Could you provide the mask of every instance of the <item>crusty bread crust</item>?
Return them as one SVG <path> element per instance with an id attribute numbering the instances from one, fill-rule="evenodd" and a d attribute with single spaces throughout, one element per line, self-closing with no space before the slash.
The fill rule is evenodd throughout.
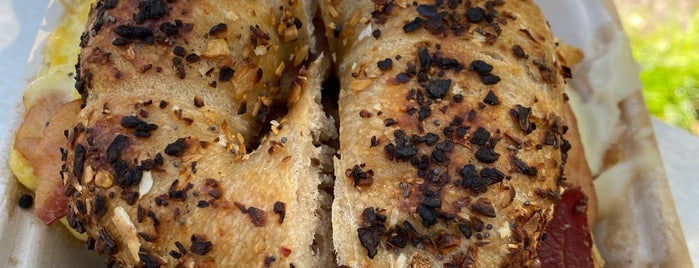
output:
<path id="1" fill-rule="evenodd" d="M 570 128 L 566 134 L 566 138 L 571 143 L 571 147 L 577 149 L 569 151 L 565 172 L 565 177 L 570 184 L 580 186 L 583 192 L 588 199 L 586 210 L 587 217 L 589 226 L 592 227 L 596 221 L 597 213 L 597 196 L 594 187 L 592 175 L 585 156 L 578 128 L 577 120 L 569 105 L 566 105 L 566 108 L 564 112 L 564 117 Z"/>
<path id="2" fill-rule="evenodd" d="M 558 197 L 569 145 L 563 135 L 568 128 L 565 119 L 564 75 L 569 71 L 557 55 L 555 42 L 540 11 L 532 1 L 443 1 L 443 6 L 436 7 L 433 1 L 366 1 L 324 1 L 323 12 L 335 53 L 337 72 L 341 82 L 340 105 L 340 158 L 335 161 L 336 178 L 333 208 L 333 236 L 338 264 L 354 267 L 465 267 L 530 266 L 536 258 L 535 250 Z"/>
<path id="3" fill-rule="evenodd" d="M 68 219 L 74 229 L 89 234 L 88 245 L 124 266 L 241 267 L 279 266 L 320 267 L 332 262 L 332 246 L 328 211 L 331 197 L 318 188 L 333 170 L 329 160 L 334 151 L 321 143 L 337 135 L 332 120 L 325 115 L 320 104 L 320 85 L 325 72 L 322 57 L 307 68 L 302 66 L 308 55 L 312 25 L 306 1 L 195 1 L 99 1 L 92 11 L 82 45 L 77 86 L 84 98 L 85 105 L 68 136 L 69 143 L 65 156 L 64 182 L 70 199 Z M 271 125 L 271 131 L 265 132 L 260 128 Z"/>

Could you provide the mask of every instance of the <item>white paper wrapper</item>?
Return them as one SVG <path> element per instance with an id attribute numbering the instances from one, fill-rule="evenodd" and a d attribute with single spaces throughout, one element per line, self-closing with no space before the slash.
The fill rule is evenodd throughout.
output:
<path id="1" fill-rule="evenodd" d="M 594 232 L 598 247 L 608 267 L 691 267 L 691 262 L 678 220 L 658 151 L 649 115 L 643 102 L 638 74 L 640 69 L 631 56 L 627 40 L 621 27 L 611 0 L 536 0 L 546 15 L 556 35 L 564 42 L 580 48 L 585 53 L 585 60 L 574 69 L 574 79 L 570 84 L 575 88 L 571 93 L 571 102 L 577 115 L 589 163 L 598 179 L 595 183 L 598 194 L 600 216 Z M 83 242 L 77 241 L 59 223 L 47 228 L 35 217 L 32 210 L 21 210 L 16 203 L 21 192 L 26 192 L 13 177 L 5 160 L 0 165 L 0 195 L 7 197 L 1 201 L 6 213 L 0 213 L 0 267 L 100 267 L 105 259 L 88 250 Z M 48 34 L 59 21 L 65 10 L 60 1 L 51 1 L 29 61 L 29 74 L 35 73 L 43 61 L 42 51 Z M 12 140 L 12 133 L 4 133 L 1 151 L 7 152 Z M 622 161 L 609 161 L 610 153 Z M 20 123 L 14 122 L 14 128 Z"/>

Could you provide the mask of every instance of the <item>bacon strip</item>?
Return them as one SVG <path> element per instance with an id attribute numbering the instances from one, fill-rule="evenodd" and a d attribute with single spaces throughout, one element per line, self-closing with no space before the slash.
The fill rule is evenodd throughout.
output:
<path id="1" fill-rule="evenodd" d="M 591 251 L 593 244 L 586 215 L 588 198 L 581 190 L 579 186 L 564 185 L 565 191 L 559 204 L 555 206 L 554 217 L 548 226 L 545 233 L 546 237 L 541 243 L 538 249 L 538 256 L 543 267 L 565 267 L 569 268 L 586 267 L 594 267 L 593 257 Z"/>

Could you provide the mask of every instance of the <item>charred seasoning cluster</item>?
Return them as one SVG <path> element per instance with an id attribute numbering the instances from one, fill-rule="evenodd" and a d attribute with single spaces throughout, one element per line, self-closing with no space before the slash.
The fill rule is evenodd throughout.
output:
<path id="1" fill-rule="evenodd" d="M 394 55 L 374 62 L 381 75 L 386 76 L 390 90 L 403 90 L 399 113 L 361 111 L 357 120 L 373 121 L 375 116 L 383 120 L 387 137 L 372 136 L 367 143 L 372 150 L 381 150 L 387 160 L 412 166 L 414 178 L 387 178 L 364 163 L 356 165 L 345 173 L 359 192 L 382 180 L 396 180 L 382 185 L 399 185 L 403 200 L 399 197 L 395 202 L 406 202 L 411 205 L 401 211 L 411 216 L 390 227 L 386 219 L 392 210 L 373 207 L 366 208 L 359 218 L 358 237 L 369 258 L 374 258 L 381 248 L 397 252 L 409 246 L 428 251 L 437 256 L 451 255 L 452 260 L 446 267 L 458 267 L 473 262 L 478 247 L 484 247 L 491 243 L 491 237 L 499 234 L 493 229 L 500 212 L 512 204 L 517 192 L 502 181 L 521 180 L 525 182 L 538 180 L 545 163 L 526 163 L 519 155 L 544 150 L 557 151 L 563 160 L 554 168 L 560 168 L 559 181 L 564 180 L 562 172 L 570 145 L 563 137 L 567 129 L 557 115 L 542 118 L 533 116 L 531 104 L 504 102 L 499 94 L 502 71 L 494 67 L 492 57 L 471 58 L 466 62 L 451 57 L 438 41 L 417 44 L 415 50 L 404 52 L 414 56 Z M 485 46 L 503 46 L 497 43 L 503 26 L 516 20 L 516 16 L 507 11 L 498 9 L 506 3 L 502 1 L 437 1 L 433 4 L 408 4 L 407 8 L 414 17 L 403 25 L 404 34 L 409 35 L 426 31 L 440 38 L 448 38 L 469 35 L 480 35 Z M 519 44 L 507 51 L 523 64 L 538 70 L 541 83 L 555 83 L 559 75 L 569 73 L 564 66 L 559 66 L 541 58 L 531 59 Z M 382 39 L 381 26 L 391 21 L 393 15 L 404 11 L 393 1 L 374 1 L 375 7 L 372 16 L 375 26 L 372 35 L 375 39 Z M 515 247 L 509 249 L 513 256 L 523 247 L 527 247 L 532 239 L 520 228 L 529 219 L 517 218 L 505 227 Z M 534 194 L 545 199 L 558 200 L 558 189 L 535 189 Z M 507 204 L 496 205 L 493 196 L 500 191 L 505 191 L 510 200 Z M 352 74 L 356 80 L 371 78 L 363 68 Z M 510 121 L 497 124 L 489 122 L 497 112 Z M 462 244 L 462 240 L 475 240 L 465 244 L 474 246 L 454 252 Z M 519 32 L 538 43 L 537 38 L 524 29 Z M 516 127 L 515 132 L 501 130 L 506 123 Z M 484 92 L 475 103 L 473 92 Z M 471 84 L 457 84 L 466 77 Z M 468 218 L 463 217 L 462 208 L 468 211 Z M 340 32 L 335 37 L 344 38 Z M 517 206 L 529 206 L 528 202 Z M 462 197 L 455 201 L 454 195 Z M 472 2 L 482 2 L 480 6 Z M 397 66 L 405 66 L 397 71 Z M 356 91 L 363 88 L 351 88 Z"/>

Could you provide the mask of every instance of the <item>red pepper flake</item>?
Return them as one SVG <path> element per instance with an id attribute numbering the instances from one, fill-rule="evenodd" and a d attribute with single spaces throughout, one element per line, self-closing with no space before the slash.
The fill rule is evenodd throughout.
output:
<path id="1" fill-rule="evenodd" d="M 361 110 L 359 114 L 361 118 L 366 119 L 371 118 L 372 114 L 368 111 L 366 109 L 362 109 L 364 110 Z"/>
<path id="2" fill-rule="evenodd" d="M 190 251 L 195 254 L 203 256 L 207 254 L 212 248 L 212 243 L 206 239 L 207 238 L 203 235 L 192 235 L 191 240 L 192 243 L 190 247 Z"/>
<path id="3" fill-rule="evenodd" d="M 212 178 L 208 178 L 205 180 L 205 184 L 212 187 L 217 187 L 219 186 L 219 182 L 216 180 Z"/>
<path id="4" fill-rule="evenodd" d="M 220 199 L 221 195 L 221 191 L 220 188 L 214 188 L 209 191 L 208 194 L 215 199 Z"/>
<path id="5" fill-rule="evenodd" d="M 289 257 L 292 252 L 292 250 L 288 248 L 284 247 L 280 247 L 280 251 L 283 256 L 285 257 Z"/>
<path id="6" fill-rule="evenodd" d="M 439 245 L 442 250 L 450 249 L 459 246 L 461 242 L 461 240 L 460 236 L 455 235 L 447 233 L 444 233 L 439 240 Z"/>
<path id="7" fill-rule="evenodd" d="M 249 207 L 247 210 L 250 218 L 253 224 L 257 227 L 264 227 L 266 224 L 266 214 L 263 210 L 253 207 Z"/>
<path id="8" fill-rule="evenodd" d="M 475 212 L 482 215 L 490 218 L 494 218 L 496 217 L 495 208 L 490 200 L 486 198 L 480 198 L 474 202 L 471 206 L 470 209 Z"/>

